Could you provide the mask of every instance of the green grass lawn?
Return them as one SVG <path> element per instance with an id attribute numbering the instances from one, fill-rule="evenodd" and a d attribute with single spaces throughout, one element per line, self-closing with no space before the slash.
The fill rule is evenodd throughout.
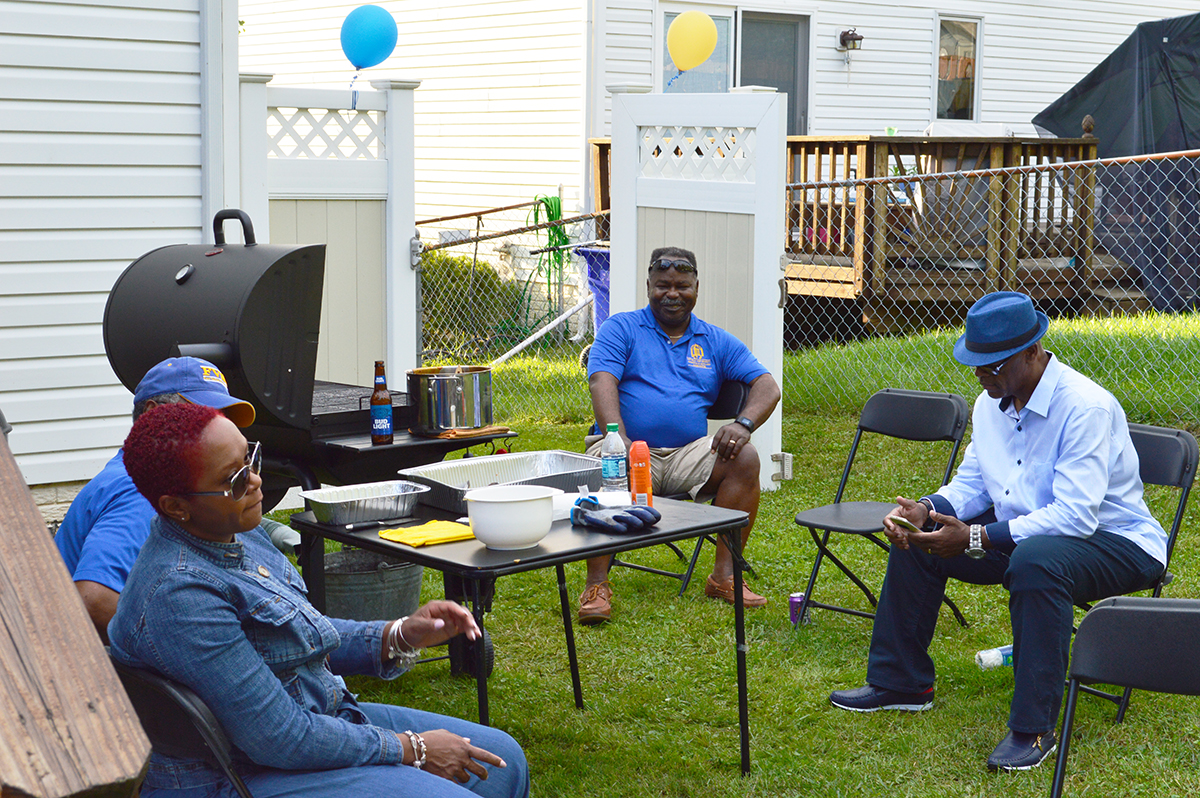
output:
<path id="1" fill-rule="evenodd" d="M 814 609 L 812 623 L 793 629 L 788 619 L 787 594 L 803 588 L 815 551 L 809 536 L 793 524 L 796 511 L 831 501 L 852 436 L 858 407 L 902 357 L 941 363 L 953 335 L 884 339 L 788 356 L 785 379 L 784 448 L 795 455 L 795 479 L 765 496 L 748 552 L 759 578 L 752 583 L 771 600 L 769 607 L 747 613 L 752 775 L 740 777 L 732 609 L 702 596 L 713 551 L 705 551 L 696 579 L 682 599 L 674 580 L 618 568 L 614 575 L 614 619 L 608 625 L 576 629 L 586 709 L 574 708 L 553 569 L 506 577 L 498 581 L 493 611 L 486 618 L 496 646 L 496 667 L 488 685 L 493 722 L 525 746 L 537 796 L 1040 796 L 1048 792 L 1054 764 L 1023 774 L 988 774 L 983 764 L 1004 733 L 1013 678 L 1011 669 L 981 671 L 973 663 L 975 651 L 1012 640 L 1004 589 L 951 584 L 948 590 L 972 624 L 965 630 L 944 610 L 931 651 L 938 666 L 936 707 L 925 714 L 855 714 L 832 709 L 828 692 L 864 683 L 870 621 Z M 1083 697 L 1078 713 L 1066 794 L 1091 796 L 1184 795 L 1200 794 L 1200 700 L 1136 692 L 1125 724 L 1114 725 L 1115 706 Z M 1165 339 L 1161 328 L 1098 330 L 1083 323 L 1060 332 L 1052 347 L 1073 365 L 1104 367 L 1127 391 L 1133 419 L 1166 424 L 1180 414 L 1195 428 L 1195 405 L 1155 400 L 1184 386 L 1173 384 L 1197 368 L 1195 332 Z M 920 495 L 937 487 L 946 450 L 894 442 L 866 444 L 847 499 Z M 451 677 L 446 662 L 429 663 L 388 684 L 364 678 L 350 680 L 364 700 L 393 702 L 476 719 L 474 681 Z M 538 420 L 512 420 L 520 435 L 516 450 L 580 449 L 587 417 L 574 400 Z M 1167 596 L 1200 598 L 1199 500 L 1189 510 L 1171 568 L 1177 579 L 1167 589 Z M 1179 360 L 1182 376 L 1158 375 L 1171 391 L 1137 389 L 1139 369 L 1132 354 L 1152 343 Z M 839 541 L 849 563 L 877 587 L 885 570 L 882 551 L 856 540 Z M 814 595 L 831 602 L 867 608 L 859 592 L 833 568 L 825 568 Z M 969 371 L 935 368 L 949 383 L 936 386 L 974 397 Z M 506 386 L 512 396 L 540 391 L 538 368 L 525 370 Z M 820 386 L 835 376 L 856 386 L 832 407 Z M 672 567 L 673 555 L 664 546 L 635 555 L 640 562 Z M 568 566 L 568 581 L 576 603 L 584 578 L 582 564 Z M 423 600 L 441 597 L 440 574 L 426 572 Z M 1159 518 L 1169 517 L 1168 494 L 1154 491 L 1148 499 Z M 1114 356 L 1087 361 L 1099 343 Z"/>

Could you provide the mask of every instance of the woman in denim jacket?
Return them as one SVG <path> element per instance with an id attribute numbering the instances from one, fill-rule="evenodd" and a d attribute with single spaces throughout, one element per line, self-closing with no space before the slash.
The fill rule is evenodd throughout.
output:
<path id="1" fill-rule="evenodd" d="M 109 628 L 112 655 L 122 662 L 158 672 L 190 687 L 209 705 L 237 750 L 240 773 L 255 796 L 372 796 L 438 798 L 472 795 L 523 798 L 529 794 L 528 768 L 520 746 L 504 732 L 461 720 L 397 706 L 357 703 L 338 674 L 371 674 L 390 680 L 409 667 L 418 649 L 438 644 L 461 632 L 474 640 L 480 632 L 469 612 L 455 602 L 429 602 L 405 620 L 362 622 L 328 618 L 311 607 L 300 575 L 261 529 L 261 458 L 257 444 L 248 444 L 235 425 L 218 412 L 195 404 L 159 406 L 138 419 L 125 442 L 125 464 L 136 486 L 158 511 L 150 534 L 132 570 Z M 218 770 L 199 760 L 180 760 L 153 753 L 141 794 L 143 798 L 233 796 L 232 788 Z"/>

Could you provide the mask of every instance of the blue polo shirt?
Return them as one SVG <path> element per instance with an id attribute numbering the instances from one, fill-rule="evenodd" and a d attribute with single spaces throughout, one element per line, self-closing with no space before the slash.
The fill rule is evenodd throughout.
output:
<path id="1" fill-rule="evenodd" d="M 93 581 L 120 593 L 131 568 L 150 531 L 150 521 L 157 514 L 148 501 L 137 491 L 123 464 L 123 452 L 119 450 L 99 474 L 88 483 L 74 499 L 56 535 L 54 540 L 74 581 Z"/>
<path id="2" fill-rule="evenodd" d="M 615 314 L 602 325 L 589 354 L 588 373 L 607 372 L 617 377 L 621 415 L 627 435 L 633 440 L 645 440 L 650 447 L 672 448 L 682 446 L 707 435 L 707 414 L 725 380 L 738 380 L 748 383 L 769 372 L 741 341 L 729 333 L 692 315 L 687 332 L 673 345 L 659 326 L 650 308 L 646 306 L 640 310 Z"/>

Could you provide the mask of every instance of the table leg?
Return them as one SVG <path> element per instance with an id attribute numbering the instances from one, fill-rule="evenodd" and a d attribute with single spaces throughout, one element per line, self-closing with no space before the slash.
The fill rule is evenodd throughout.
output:
<path id="1" fill-rule="evenodd" d="M 490 725 L 489 718 L 487 688 L 487 668 L 482 635 L 472 647 L 474 651 L 479 717 L 479 723 L 486 726 Z M 472 610 L 474 618 L 482 633 L 484 611 L 479 580 L 471 580 L 471 588 Z"/>
<path id="2" fill-rule="evenodd" d="M 584 709 L 581 684 L 571 616 L 571 605 L 566 585 L 564 565 L 560 564 L 556 567 L 566 641 L 576 707 L 580 710 Z"/>
<path id="3" fill-rule="evenodd" d="M 733 568 L 733 587 L 735 599 L 736 655 L 737 665 L 740 739 L 741 770 L 743 777 L 750 774 L 747 667 L 747 657 L 748 647 L 746 642 L 744 622 L 743 581 L 743 563 L 740 550 L 741 530 L 737 529 L 724 534 L 726 545 L 732 554 Z"/>
<path id="4" fill-rule="evenodd" d="M 325 589 L 324 555 L 325 551 L 325 538 L 311 533 L 304 532 L 298 558 L 301 568 L 302 575 L 308 591 L 308 598 L 311 604 L 320 612 L 324 613 L 326 608 Z"/>

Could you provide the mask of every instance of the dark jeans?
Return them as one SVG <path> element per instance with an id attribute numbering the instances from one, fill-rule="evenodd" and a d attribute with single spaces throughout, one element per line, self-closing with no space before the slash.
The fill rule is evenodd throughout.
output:
<path id="1" fill-rule="evenodd" d="M 945 560 L 912 547 L 906 550 L 892 547 L 875 617 L 867 673 L 868 685 L 904 692 L 920 692 L 934 684 L 935 666 L 928 653 L 948 577 L 974 584 L 1002 584 L 1009 592 L 1009 607 L 1014 639 L 1014 689 L 1008 725 L 1014 732 L 1043 733 L 1055 728 L 1062 699 L 1070 649 L 1075 603 L 1093 601 L 1146 588 L 1162 573 L 1162 566 L 1129 540 L 1107 532 L 1097 532 L 1090 538 L 1036 536 L 1022 540 L 1010 556 L 989 550 L 984 558 L 975 560 L 963 555 Z"/>

